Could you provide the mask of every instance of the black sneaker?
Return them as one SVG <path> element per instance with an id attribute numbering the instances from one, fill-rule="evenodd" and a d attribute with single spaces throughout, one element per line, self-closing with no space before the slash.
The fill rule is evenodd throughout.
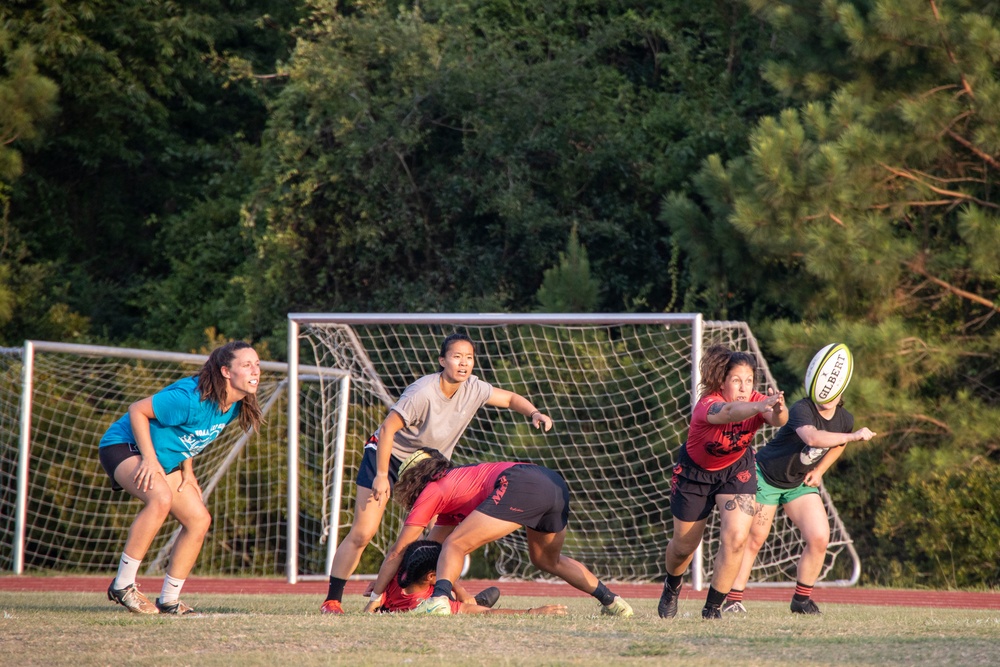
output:
<path id="1" fill-rule="evenodd" d="M 493 586 L 483 590 L 474 597 L 475 601 L 479 606 L 491 608 L 495 606 L 500 597 L 500 591 L 498 587 Z"/>
<path id="2" fill-rule="evenodd" d="M 186 616 L 196 616 L 201 614 L 179 600 L 168 603 L 161 604 L 160 599 L 157 597 L 155 605 L 161 614 L 168 614 Z"/>
<path id="3" fill-rule="evenodd" d="M 800 602 L 794 599 L 791 601 L 790 608 L 792 613 L 803 614 L 820 614 L 822 613 L 814 601 L 810 598 Z"/>
<path id="4" fill-rule="evenodd" d="M 702 611 L 702 616 L 703 620 L 707 620 L 722 619 L 721 611 L 719 606 L 710 605 L 706 605 Z"/>
<path id="5" fill-rule="evenodd" d="M 659 617 L 664 618 L 672 618 L 677 616 L 680 587 L 672 589 L 665 583 L 663 589 L 657 608 Z"/>

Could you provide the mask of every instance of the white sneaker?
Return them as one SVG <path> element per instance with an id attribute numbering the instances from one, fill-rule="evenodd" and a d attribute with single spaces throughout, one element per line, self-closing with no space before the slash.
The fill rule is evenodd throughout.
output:
<path id="1" fill-rule="evenodd" d="M 746 614 L 747 610 L 741 602 L 737 601 L 727 601 L 722 607 L 722 613 L 737 613 Z"/>
<path id="2" fill-rule="evenodd" d="M 601 614 L 606 615 L 626 618 L 633 616 L 634 612 L 629 603 L 619 596 L 615 596 L 614 600 L 609 604 L 601 607 Z"/>
<path id="3" fill-rule="evenodd" d="M 451 615 L 451 605 L 448 596 L 439 596 L 426 599 L 420 602 L 413 612 L 434 615 Z"/>

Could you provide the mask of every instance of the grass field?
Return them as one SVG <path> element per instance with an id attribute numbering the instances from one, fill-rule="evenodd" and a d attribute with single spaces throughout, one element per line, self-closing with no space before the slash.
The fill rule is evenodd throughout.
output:
<path id="1" fill-rule="evenodd" d="M 335 617 L 319 615 L 314 595 L 248 595 L 192 594 L 184 599 L 204 614 L 196 618 L 142 617 L 133 615 L 93 593 L 0 591 L 0 665 L 237 665 L 247 667 L 262 665 L 476 665 L 680 665 L 696 667 L 723 664 L 802 667 L 806 665 L 994 666 L 1000 663 L 1000 611 L 826 604 L 820 617 L 792 616 L 785 601 L 749 603 L 750 615 L 703 623 L 698 600 L 682 600 L 679 617 L 668 622 L 657 618 L 654 599 L 632 600 L 637 615 L 630 620 L 602 617 L 594 600 L 577 597 L 549 598 L 506 597 L 499 606 L 524 607 L 556 602 L 569 606 L 569 616 L 488 616 L 422 617 L 409 614 L 375 616 L 356 614 Z"/>

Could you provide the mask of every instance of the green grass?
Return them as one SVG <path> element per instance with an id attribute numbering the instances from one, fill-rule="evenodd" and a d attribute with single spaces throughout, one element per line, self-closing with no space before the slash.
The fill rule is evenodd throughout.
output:
<path id="1" fill-rule="evenodd" d="M 700 619 L 700 602 L 682 600 L 679 617 L 668 622 L 656 617 L 655 600 L 632 600 L 637 616 L 631 619 L 602 618 L 594 601 L 587 599 L 501 598 L 502 606 L 524 607 L 559 601 L 570 607 L 567 617 L 497 616 L 422 617 L 409 614 L 374 616 L 356 614 L 334 617 L 320 615 L 316 596 L 193 594 L 184 599 L 205 614 L 196 618 L 140 617 L 106 601 L 102 594 L 0 592 L 0 663 L 7 665 L 228 665 L 247 667 L 259 665 L 442 665 L 681 665 L 695 667 L 724 664 L 747 666 L 866 665 L 879 666 L 996 666 L 1000 648 L 1000 611 L 858 606 L 826 604 L 820 617 L 792 616 L 784 603 L 751 603 L 749 616 L 708 623 Z M 355 595 L 345 604 L 359 611 L 363 599 Z"/>

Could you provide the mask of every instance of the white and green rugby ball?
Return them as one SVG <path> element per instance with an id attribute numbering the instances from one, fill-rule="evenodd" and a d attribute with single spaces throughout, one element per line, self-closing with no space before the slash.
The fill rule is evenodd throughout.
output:
<path id="1" fill-rule="evenodd" d="M 853 372 L 853 357 L 847 345 L 842 343 L 833 343 L 824 347 L 814 356 L 809 365 L 805 377 L 805 388 L 810 400 L 820 405 L 830 403 L 838 400 L 850 382 Z"/>

